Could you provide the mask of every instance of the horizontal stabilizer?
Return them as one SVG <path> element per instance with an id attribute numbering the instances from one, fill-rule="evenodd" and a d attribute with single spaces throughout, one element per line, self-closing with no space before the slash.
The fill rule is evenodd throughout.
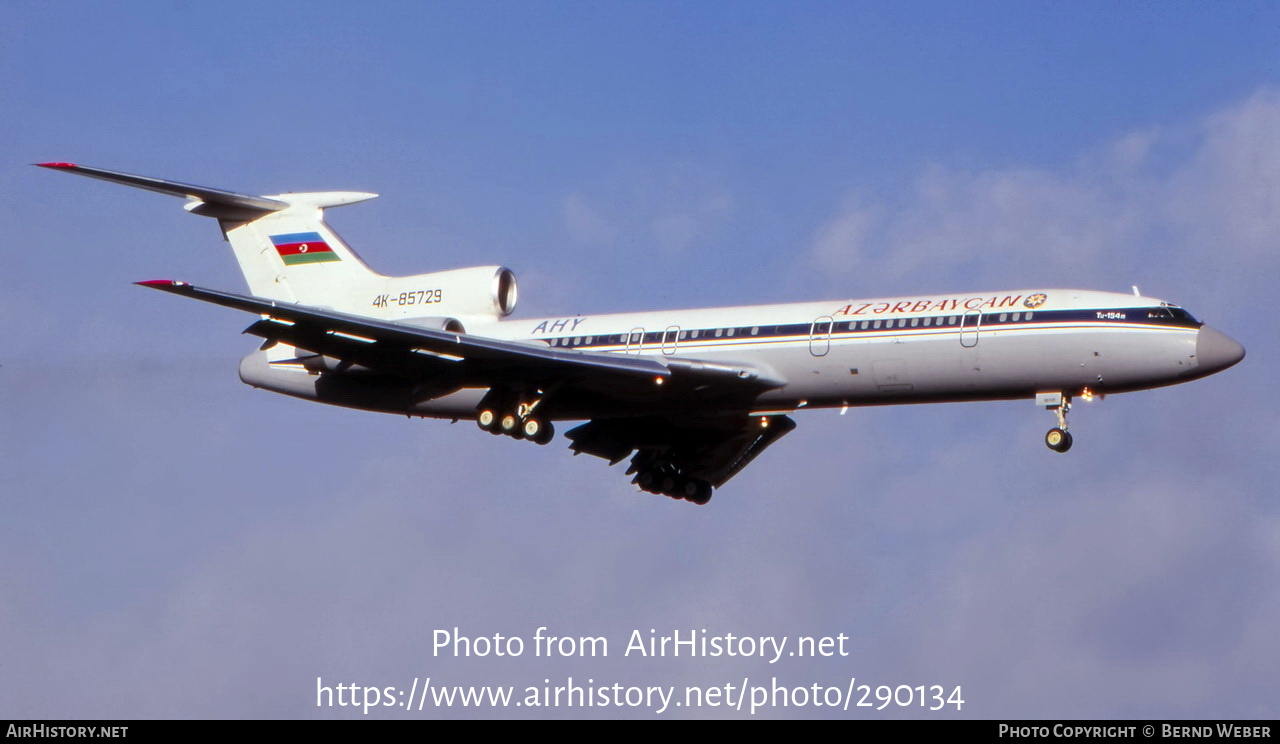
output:
<path id="1" fill-rule="evenodd" d="M 42 167 L 68 172 L 165 194 L 193 199 L 209 204 L 260 213 L 268 213 L 281 211 L 289 207 L 289 203 L 275 199 L 197 186 L 156 178 L 135 175 L 61 162 L 36 163 Z"/>

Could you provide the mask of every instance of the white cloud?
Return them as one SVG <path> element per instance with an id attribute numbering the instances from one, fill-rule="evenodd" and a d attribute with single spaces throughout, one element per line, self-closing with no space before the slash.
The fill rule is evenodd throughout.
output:
<path id="1" fill-rule="evenodd" d="M 726 192 L 708 196 L 696 203 L 689 205 L 678 204 L 667 207 L 651 221 L 651 229 L 657 248 L 668 253 L 680 253 L 696 245 L 700 241 L 705 240 L 732 215 L 733 200 Z"/>
<path id="2" fill-rule="evenodd" d="M 704 172 L 688 163 L 674 162 L 622 168 L 620 173 L 611 174 L 606 187 L 586 194 L 580 192 L 569 195 L 563 200 L 563 220 L 565 229 L 573 243 L 587 247 L 600 248 L 624 247 L 632 257 L 637 252 L 645 255 L 654 250 L 670 254 L 683 253 L 711 240 L 734 213 L 735 201 L 731 192 L 717 184 L 714 174 Z"/>
<path id="3" fill-rule="evenodd" d="M 1280 93 L 1265 89 L 1241 104 L 1207 117 L 1188 133 L 1153 128 L 1126 134 L 1064 170 L 1022 168 L 967 173 L 935 165 L 919 175 L 912 199 L 895 208 L 861 197 L 849 199 L 817 232 L 808 252 L 811 265 L 825 271 L 833 284 L 871 275 L 906 292 L 911 285 L 938 291 L 973 285 L 1097 286 L 1101 277 L 1107 288 L 1123 288 L 1134 282 L 1179 285 L 1190 277 L 1220 286 L 1246 272 L 1276 265 L 1280 233 Z"/>
<path id="4" fill-rule="evenodd" d="M 873 231 L 878 225 L 883 210 L 879 207 L 866 205 L 863 199 L 848 196 L 838 216 L 822 227 L 813 242 L 812 259 L 819 268 L 843 276 L 847 276 L 864 269 L 867 246 Z"/>

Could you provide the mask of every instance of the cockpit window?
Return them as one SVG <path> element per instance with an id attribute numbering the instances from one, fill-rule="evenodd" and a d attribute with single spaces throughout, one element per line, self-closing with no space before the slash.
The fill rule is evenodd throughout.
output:
<path id="1" fill-rule="evenodd" d="M 1184 309 L 1172 304 L 1163 303 L 1158 307 L 1148 309 L 1148 318 L 1152 319 L 1195 324 L 1199 325 L 1201 323 Z"/>

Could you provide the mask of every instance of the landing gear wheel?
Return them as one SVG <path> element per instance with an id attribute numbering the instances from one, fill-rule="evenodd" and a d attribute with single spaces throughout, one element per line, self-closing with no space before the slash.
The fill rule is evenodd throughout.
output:
<path id="1" fill-rule="evenodd" d="M 501 417 L 500 426 L 502 433 L 515 437 L 518 433 L 518 429 L 520 422 L 515 413 L 506 413 Z"/>
<path id="2" fill-rule="evenodd" d="M 693 479 L 688 484 L 694 486 L 694 494 L 685 496 L 686 499 L 692 503 L 699 505 L 705 505 L 711 498 L 713 490 L 711 484 L 706 481 L 698 479 Z"/>
<path id="3" fill-rule="evenodd" d="M 531 417 L 524 420 L 521 429 L 521 433 L 523 437 L 540 445 L 544 445 L 550 442 L 554 435 L 554 429 L 551 423 L 535 417 Z"/>
<path id="4" fill-rule="evenodd" d="M 544 422 L 538 436 L 529 438 L 535 443 L 541 445 L 549 444 L 553 440 L 555 432 L 552 422 Z"/>
<path id="5" fill-rule="evenodd" d="M 497 413 L 491 409 L 485 409 L 480 411 L 477 417 L 477 425 L 483 430 L 492 433 L 496 433 Z"/>
<path id="6" fill-rule="evenodd" d="M 1045 440 L 1046 446 L 1052 450 L 1060 453 L 1064 453 L 1070 449 L 1072 445 L 1072 437 L 1070 433 L 1063 429 L 1055 427 L 1047 432 L 1045 436 Z"/>

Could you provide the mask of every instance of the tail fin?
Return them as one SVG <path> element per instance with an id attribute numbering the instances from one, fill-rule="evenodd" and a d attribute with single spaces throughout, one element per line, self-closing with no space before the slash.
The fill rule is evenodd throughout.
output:
<path id="1" fill-rule="evenodd" d="M 189 199 L 186 210 L 194 214 L 216 218 L 235 255 L 252 294 L 264 298 L 329 307 L 337 311 L 358 312 L 368 304 L 368 297 L 384 289 L 387 278 L 372 271 L 324 221 L 323 209 L 374 199 L 376 194 L 360 192 L 319 192 L 256 196 L 66 163 L 40 163 L 41 166 Z"/>

